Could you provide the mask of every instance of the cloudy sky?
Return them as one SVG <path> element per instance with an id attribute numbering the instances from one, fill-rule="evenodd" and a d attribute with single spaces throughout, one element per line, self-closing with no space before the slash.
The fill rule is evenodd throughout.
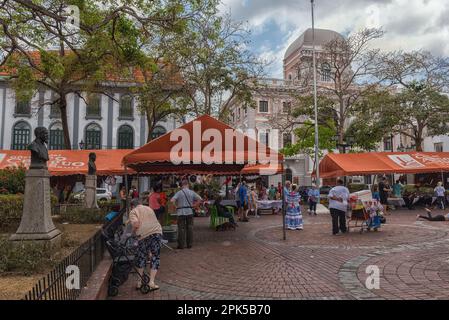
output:
<path id="1" fill-rule="evenodd" d="M 444 0 L 316 0 L 315 10 L 316 28 L 332 29 L 346 35 L 365 27 L 382 27 L 386 35 L 374 45 L 385 50 L 400 50 L 427 49 L 438 55 L 449 55 L 449 1 Z M 252 31 L 251 40 L 251 50 L 258 55 L 273 62 L 268 71 L 269 76 L 282 78 L 282 59 L 287 48 L 303 31 L 311 26 L 310 0 L 224 0 L 224 10 L 230 11 L 235 20 L 246 21 Z"/>

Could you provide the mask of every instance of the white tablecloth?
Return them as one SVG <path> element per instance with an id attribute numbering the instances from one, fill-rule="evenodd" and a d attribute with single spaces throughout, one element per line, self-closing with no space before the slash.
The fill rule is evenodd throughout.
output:
<path id="1" fill-rule="evenodd" d="M 387 202 L 388 202 L 389 205 L 393 205 L 397 207 L 400 207 L 405 206 L 405 200 L 404 202 L 403 198 L 388 198 Z"/>
<path id="2" fill-rule="evenodd" d="M 259 200 L 261 201 L 257 201 L 258 210 L 259 209 L 281 209 L 282 207 L 282 200 Z"/>

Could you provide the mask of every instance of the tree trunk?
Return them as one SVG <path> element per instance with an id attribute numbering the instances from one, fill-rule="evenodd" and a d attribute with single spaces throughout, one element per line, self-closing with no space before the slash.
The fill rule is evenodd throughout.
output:
<path id="1" fill-rule="evenodd" d="M 152 117 L 149 112 L 146 112 L 146 117 L 147 121 L 148 129 L 147 143 L 153 140 L 152 138 L 152 134 L 154 129 L 154 123 Z"/>
<path id="2" fill-rule="evenodd" d="M 70 136 L 68 125 L 67 116 L 67 106 L 66 95 L 61 93 L 60 97 L 60 101 L 59 106 L 61 114 L 61 120 L 63 129 L 64 139 L 65 149 L 70 150 L 72 149 L 71 141 Z"/>
<path id="3" fill-rule="evenodd" d="M 415 147 L 416 151 L 421 152 L 423 151 L 422 145 L 423 141 L 424 140 L 420 137 L 416 137 L 415 139 L 416 149 Z"/>

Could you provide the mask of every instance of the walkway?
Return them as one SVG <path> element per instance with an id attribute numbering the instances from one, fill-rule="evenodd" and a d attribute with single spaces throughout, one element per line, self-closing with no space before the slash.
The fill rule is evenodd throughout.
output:
<path id="1" fill-rule="evenodd" d="M 330 235 L 330 217 L 326 215 L 314 217 L 305 216 L 305 231 L 287 231 L 287 241 L 282 241 L 281 216 L 263 216 L 259 219 L 252 218 L 248 224 L 240 223 L 236 231 L 216 232 L 208 228 L 208 218 L 196 218 L 195 223 L 195 246 L 189 250 L 163 250 L 160 270 L 157 280 L 161 290 L 144 295 L 134 289 L 135 282 L 133 277 L 120 288 L 120 293 L 115 299 L 319 299 L 449 299 L 449 222 L 416 222 L 417 211 L 394 211 L 381 231 L 361 234 L 355 232 L 337 237 Z M 380 290 L 366 290 L 365 283 L 368 276 L 366 269 L 370 264 L 380 268 Z"/>

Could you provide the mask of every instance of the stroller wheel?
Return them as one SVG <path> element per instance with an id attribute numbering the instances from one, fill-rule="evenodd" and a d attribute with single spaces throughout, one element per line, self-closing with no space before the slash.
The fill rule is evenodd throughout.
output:
<path id="1" fill-rule="evenodd" d="M 142 276 L 142 283 L 146 285 L 150 282 L 150 279 L 148 275 L 144 273 Z"/>
<path id="2" fill-rule="evenodd" d="M 147 284 L 143 284 L 140 289 L 141 293 L 144 294 L 148 294 L 151 290 L 150 286 Z"/>
<path id="3" fill-rule="evenodd" d="M 120 286 L 121 282 L 121 279 L 118 277 L 113 276 L 110 280 L 110 284 L 113 286 L 117 287 Z"/>
<path id="4" fill-rule="evenodd" d="M 118 287 L 112 286 L 111 285 L 108 289 L 108 296 L 113 297 L 117 296 L 118 294 Z"/>

